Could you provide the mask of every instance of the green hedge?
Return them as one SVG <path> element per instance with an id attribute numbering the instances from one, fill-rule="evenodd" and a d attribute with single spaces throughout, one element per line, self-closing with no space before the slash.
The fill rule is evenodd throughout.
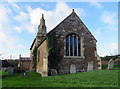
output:
<path id="1" fill-rule="evenodd" d="M 108 60 L 113 59 L 114 61 L 117 57 L 118 59 L 118 56 L 107 56 L 103 57 L 100 57 L 102 61 L 103 60 Z"/>
<path id="2" fill-rule="evenodd" d="M 114 69 L 118 69 L 119 68 L 120 70 L 120 65 L 114 65 L 113 67 Z M 102 69 L 105 70 L 103 69 L 107 69 L 108 65 L 102 65 Z"/>

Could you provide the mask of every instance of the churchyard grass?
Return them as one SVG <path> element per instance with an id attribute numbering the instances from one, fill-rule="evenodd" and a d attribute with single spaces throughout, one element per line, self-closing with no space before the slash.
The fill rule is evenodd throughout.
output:
<path id="1" fill-rule="evenodd" d="M 2 77 L 3 77 L 2 82 L 2 86 L 5 87 L 117 87 L 118 85 L 118 70 L 116 67 L 115 70 L 109 70 L 103 69 L 105 70 L 99 70 L 87 72 L 83 72 L 72 74 L 68 74 L 56 76 L 43 77 L 39 77 L 42 76 L 38 73 L 32 73 L 28 72 L 28 76 L 23 77 L 19 76 L 22 74 L 20 73 L 13 74 L 15 75 L 11 77 L 8 76 L 8 72 L 3 72 Z"/>

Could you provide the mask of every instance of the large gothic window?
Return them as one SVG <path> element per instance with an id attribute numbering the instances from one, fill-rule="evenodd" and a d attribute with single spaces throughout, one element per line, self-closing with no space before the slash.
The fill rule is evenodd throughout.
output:
<path id="1" fill-rule="evenodd" d="M 81 56 L 81 43 L 80 39 L 77 35 L 73 34 L 69 34 L 71 35 L 67 35 L 65 40 L 66 42 L 66 56 Z"/>

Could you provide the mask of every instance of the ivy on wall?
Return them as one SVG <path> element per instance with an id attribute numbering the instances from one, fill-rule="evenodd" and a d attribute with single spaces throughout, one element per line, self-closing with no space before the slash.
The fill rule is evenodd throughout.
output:
<path id="1" fill-rule="evenodd" d="M 60 41 L 59 44 L 57 40 L 58 38 L 57 36 L 56 38 L 55 32 L 53 32 L 47 35 L 47 37 L 46 42 L 47 40 L 47 45 L 48 57 L 50 64 L 50 66 L 49 64 L 50 69 L 57 69 L 57 65 L 59 62 L 61 58 L 60 53 L 61 49 L 61 45 Z"/>
<path id="2" fill-rule="evenodd" d="M 34 70 L 36 73 L 37 63 L 37 47 L 35 47 L 33 51 L 33 62 L 34 64 L 33 63 Z"/>

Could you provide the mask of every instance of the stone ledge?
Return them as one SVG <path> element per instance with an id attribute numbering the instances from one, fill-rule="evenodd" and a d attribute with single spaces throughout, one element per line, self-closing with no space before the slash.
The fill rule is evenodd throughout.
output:
<path id="1" fill-rule="evenodd" d="M 84 58 L 86 57 L 78 56 L 64 56 L 64 58 L 76 58 L 74 59 L 79 58 Z"/>

